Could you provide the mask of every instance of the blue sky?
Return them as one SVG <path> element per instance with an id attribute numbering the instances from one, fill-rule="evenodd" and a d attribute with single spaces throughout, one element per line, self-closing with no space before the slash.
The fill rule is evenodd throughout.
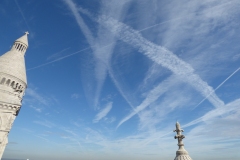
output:
<path id="1" fill-rule="evenodd" d="M 227 159 L 236 160 L 240 158 L 239 148 L 240 144 L 240 82 L 240 64 L 240 26 L 240 2 L 236 0 L 174 0 L 170 2 L 166 0 L 87 0 L 83 1 L 65 0 L 51 1 L 45 0 L 37 1 L 1 0 L 0 5 L 0 33 L 1 55 L 9 50 L 15 39 L 23 35 L 25 31 L 29 31 L 29 47 L 25 56 L 28 81 L 28 86 L 20 113 L 15 121 L 9 136 L 9 143 L 2 157 L 10 159 L 59 160 L 67 159 L 76 160 L 80 159 L 97 160 L 119 160 L 174 159 L 177 148 L 174 131 L 176 120 L 181 123 L 186 139 L 184 139 L 185 147 L 194 160 L 200 160 Z"/>

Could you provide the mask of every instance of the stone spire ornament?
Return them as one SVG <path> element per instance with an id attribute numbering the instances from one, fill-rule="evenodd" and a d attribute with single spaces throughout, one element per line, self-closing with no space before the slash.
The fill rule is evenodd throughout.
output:
<path id="1" fill-rule="evenodd" d="M 184 130 L 182 130 L 179 123 L 177 121 L 176 126 L 176 130 L 173 131 L 177 133 L 175 137 L 173 138 L 178 139 L 178 144 L 179 148 L 176 152 L 176 156 L 174 160 L 192 160 L 188 153 L 185 149 L 184 146 L 183 141 L 182 141 L 185 137 L 186 136 L 182 135 L 182 132 L 184 132 Z"/>
<path id="2" fill-rule="evenodd" d="M 24 32 L 26 33 L 21 37 L 16 40 L 15 41 L 11 49 L 11 50 L 0 56 L 0 160 L 8 142 L 8 135 L 12 127 L 12 125 L 21 108 L 23 95 L 27 86 L 27 80 L 26 75 L 25 60 L 24 56 L 26 51 L 28 47 L 28 37 L 27 39 L 28 32 Z"/>

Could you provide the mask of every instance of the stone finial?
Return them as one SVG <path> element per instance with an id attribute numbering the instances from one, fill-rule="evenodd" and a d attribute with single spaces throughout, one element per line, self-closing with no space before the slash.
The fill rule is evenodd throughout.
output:
<path id="1" fill-rule="evenodd" d="M 182 139 L 186 138 L 184 137 L 186 136 L 182 135 L 182 132 L 184 132 L 183 128 L 182 130 L 179 123 L 177 121 L 176 124 L 176 130 L 173 131 L 177 133 L 177 135 L 173 138 L 178 139 L 178 145 L 180 149 L 180 146 L 184 146 Z"/>
<path id="2" fill-rule="evenodd" d="M 178 144 L 179 148 L 176 152 L 176 156 L 174 160 L 192 160 L 190 156 L 189 156 L 187 151 L 186 151 L 184 147 L 183 140 L 185 137 L 183 134 L 182 136 L 182 132 L 184 132 L 183 128 L 182 130 L 181 127 L 179 123 L 180 122 L 176 122 L 176 129 L 173 131 L 177 133 L 174 138 L 177 139 L 178 139 Z"/>

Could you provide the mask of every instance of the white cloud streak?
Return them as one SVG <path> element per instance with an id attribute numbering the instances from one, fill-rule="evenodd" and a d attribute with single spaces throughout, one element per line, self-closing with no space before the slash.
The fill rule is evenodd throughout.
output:
<path id="1" fill-rule="evenodd" d="M 43 120 L 45 121 L 33 121 L 33 123 L 41 125 L 46 127 L 51 128 L 55 126 L 55 124 L 47 120 Z"/>
<path id="2" fill-rule="evenodd" d="M 218 84 L 217 88 L 213 89 L 215 90 L 207 96 L 197 105 L 192 109 L 195 109 L 196 108 L 202 103 L 214 92 L 218 89 L 227 81 L 236 73 L 240 70 L 240 68 L 239 68 L 236 70 L 229 76 L 219 85 Z"/>
<path id="3" fill-rule="evenodd" d="M 132 112 L 120 121 L 117 127 L 117 128 L 136 114 L 141 111 L 147 107 L 152 103 L 154 102 L 162 95 L 174 84 L 173 81 L 175 82 L 175 80 L 174 76 L 171 76 L 165 80 L 157 86 L 152 89 L 148 94 L 147 96 L 140 105 L 135 108 Z"/>
<path id="4" fill-rule="evenodd" d="M 97 21 L 106 27 L 120 39 L 130 44 L 152 60 L 157 63 L 170 70 L 184 81 L 188 83 L 192 86 L 204 96 L 204 97 L 210 95 L 208 94 L 213 92 L 213 93 L 208 99 L 215 107 L 219 107 L 225 104 L 224 103 L 224 102 L 218 98 L 216 94 L 214 94 L 214 91 L 212 87 L 208 86 L 208 84 L 201 79 L 198 75 L 194 73 L 194 69 L 188 64 L 179 58 L 170 51 L 163 47 L 159 46 L 156 45 L 142 37 L 139 33 L 128 26 L 122 23 L 108 17 L 103 16 Z"/>
<path id="5" fill-rule="evenodd" d="M 96 42 L 95 44 L 96 39 L 93 37 L 92 33 L 88 27 L 85 23 L 81 16 L 78 12 L 78 10 L 76 4 L 71 0 L 64 0 L 64 1 L 70 9 L 73 14 L 74 17 L 78 25 L 85 36 L 87 40 L 87 41 L 91 47 L 91 48 L 95 53 L 100 51 L 97 51 L 99 50 L 94 48 L 98 48 Z M 95 68 L 95 79 L 96 77 L 98 81 L 96 82 L 98 83 L 96 88 L 94 96 L 93 101 L 94 108 L 97 108 L 100 91 L 106 76 L 106 64 L 102 64 L 102 62 L 99 62 L 98 59 Z M 96 57 L 96 54 L 95 55 Z"/>
<path id="6" fill-rule="evenodd" d="M 70 9 L 74 16 L 76 21 L 77 21 L 78 25 L 84 34 L 87 40 L 90 45 L 94 45 L 94 39 L 91 32 L 87 26 L 78 12 L 77 7 L 76 9 L 76 4 L 71 0 L 64 0 L 64 1 Z"/>
<path id="7" fill-rule="evenodd" d="M 88 48 L 85 48 L 81 50 L 77 51 L 65 56 L 61 57 L 49 62 L 45 63 L 42 64 L 35 67 L 34 67 L 27 69 L 27 71 L 34 70 L 42 67 L 56 62 L 60 61 L 64 59 L 72 56 L 80 53 L 87 50 L 91 49 L 91 47 L 86 47 Z"/>
<path id="8" fill-rule="evenodd" d="M 218 116 L 223 116 L 232 112 L 238 111 L 240 110 L 239 106 L 240 102 L 240 99 L 238 99 L 234 101 L 218 108 L 212 110 L 207 113 L 203 116 L 197 119 L 190 122 L 183 126 L 184 127 L 188 127 L 196 124 L 201 122 L 205 122 Z"/>
<path id="9" fill-rule="evenodd" d="M 218 86 L 215 90 L 211 87 L 198 76 L 199 75 L 194 74 L 194 69 L 188 64 L 181 60 L 176 56 L 172 53 L 163 47 L 154 44 L 146 40 L 136 31 L 125 25 L 110 18 L 106 17 L 101 17 L 99 21 L 103 25 L 109 29 L 120 39 L 130 44 L 136 48 L 138 48 L 140 52 L 142 52 L 151 59 L 155 62 L 167 68 L 187 82 L 191 85 L 203 95 L 207 99 L 216 107 L 222 108 L 224 105 L 223 101 L 218 98 L 215 94 L 215 92 L 225 81 Z M 144 101 L 130 114 L 121 121 L 118 126 L 119 126 L 140 111 L 147 107 L 151 103 L 155 101 L 161 94 L 155 93 L 158 87 L 155 87 L 150 93 Z M 189 124 L 191 125 L 201 122 L 197 120 Z M 159 51 L 163 52 L 158 55 Z"/>
<path id="10" fill-rule="evenodd" d="M 131 96 L 128 94 L 126 94 L 126 93 L 121 85 L 117 79 L 116 76 L 113 71 L 111 67 L 107 68 L 109 69 L 108 72 L 109 70 L 109 74 L 114 84 L 117 88 L 120 93 L 126 101 L 128 103 L 133 110 L 135 108 L 131 101 L 129 97 Z"/>
<path id="11" fill-rule="evenodd" d="M 88 27 L 85 23 L 78 11 L 77 5 L 71 0 L 64 0 L 64 1 L 70 9 L 73 14 L 78 25 L 85 36 L 93 51 L 94 56 L 95 60 L 95 67 L 94 71 L 95 73 L 95 77 L 97 81 L 97 85 L 95 90 L 94 93 L 93 104 L 95 109 L 96 109 L 98 105 L 98 101 L 103 84 L 106 78 L 109 64 L 109 61 L 111 58 L 112 53 L 115 46 L 115 37 L 109 33 L 106 29 L 99 25 L 97 37 L 95 38 L 92 33 Z M 110 3 L 111 4 L 113 4 L 109 7 L 113 9 L 107 9 L 106 5 L 108 5 L 109 3 L 108 1 L 102 1 L 102 5 L 101 12 L 105 13 L 106 11 L 110 11 L 110 15 L 111 14 L 115 15 L 115 17 L 119 18 L 122 12 L 122 7 L 124 3 L 125 2 L 118 2 L 116 6 L 115 3 Z"/>
<path id="12" fill-rule="evenodd" d="M 67 50 L 71 48 L 69 47 L 64 49 L 63 49 L 60 51 L 51 55 L 52 56 L 47 57 L 47 59 L 48 61 L 53 59 L 54 60 L 59 59 L 57 58 L 61 57 L 61 54 Z"/>
<path id="13" fill-rule="evenodd" d="M 30 104 L 30 108 L 32 108 L 36 111 L 40 113 L 42 112 L 42 108 L 35 107 L 31 105 Z"/>
<path id="14" fill-rule="evenodd" d="M 176 75 L 183 81 L 186 82 L 202 94 L 203 98 L 208 96 L 208 99 L 216 108 L 224 105 L 224 103 L 214 92 L 213 88 L 204 81 L 195 73 L 194 74 L 194 70 L 190 65 L 179 58 L 174 54 L 172 52 L 161 46 L 159 46 L 143 38 L 139 32 L 124 24 L 116 20 L 106 16 L 100 16 L 96 20 L 89 12 L 85 10 L 80 8 L 80 11 L 99 23 L 108 29 L 117 37 L 123 41 L 131 45 L 139 51 L 155 62 L 172 71 Z M 137 113 L 147 107 L 147 102 L 150 100 L 145 100 L 147 101 L 143 101 L 143 105 L 140 106 L 126 117 L 119 123 L 118 127 Z M 151 94 L 153 97 L 154 90 Z M 209 96 L 210 92 L 212 94 Z"/>
<path id="15" fill-rule="evenodd" d="M 49 103 L 47 99 L 39 94 L 34 90 L 30 88 L 27 88 L 26 93 L 26 95 L 30 96 L 37 100 L 39 102 L 47 106 L 49 105 Z"/>
<path id="16" fill-rule="evenodd" d="M 18 0 L 15 0 L 15 2 L 22 17 L 26 25 L 28 30 L 30 31 L 30 28 L 24 15 L 21 8 L 20 7 L 17 1 Z"/>
<path id="17" fill-rule="evenodd" d="M 102 119 L 107 116 L 107 115 L 110 111 L 112 108 L 112 102 L 109 102 L 104 109 L 103 109 L 97 114 L 93 120 L 93 123 L 97 123 Z"/>
<path id="18" fill-rule="evenodd" d="M 76 93 L 73 93 L 71 96 L 72 99 L 79 99 L 81 97 L 80 94 Z"/>

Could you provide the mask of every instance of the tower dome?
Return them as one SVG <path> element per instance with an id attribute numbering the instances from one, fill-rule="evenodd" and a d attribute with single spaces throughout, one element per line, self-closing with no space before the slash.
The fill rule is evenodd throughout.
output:
<path id="1" fill-rule="evenodd" d="M 176 126 L 176 130 L 173 131 L 177 133 L 175 137 L 173 138 L 178 139 L 178 144 L 179 148 L 176 152 L 176 156 L 174 160 L 192 160 L 187 151 L 185 150 L 184 145 L 182 139 L 183 139 L 186 137 L 180 133 L 184 132 L 184 130 L 182 130 L 179 123 L 177 121 Z"/>

